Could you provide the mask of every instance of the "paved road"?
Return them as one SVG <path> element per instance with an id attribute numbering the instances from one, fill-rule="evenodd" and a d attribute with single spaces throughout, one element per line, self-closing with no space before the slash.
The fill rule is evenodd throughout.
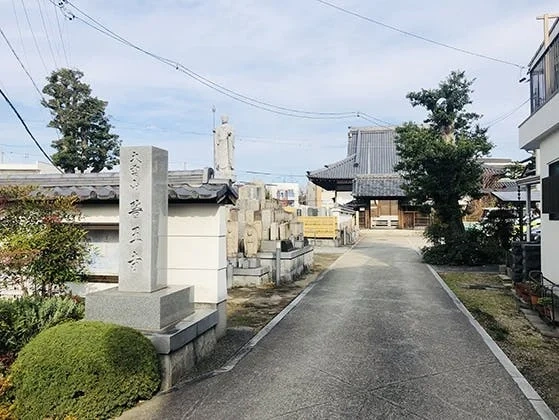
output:
<path id="1" fill-rule="evenodd" d="M 457 309 L 412 248 L 410 238 L 401 234 L 367 233 L 359 245 L 339 259 L 337 264 L 283 320 L 230 372 L 187 386 L 167 395 L 161 396 L 129 412 L 127 418 L 144 419 L 335 419 L 339 418 L 396 419 L 408 418 L 437 419 L 530 419 L 540 418 L 461 312 Z"/>

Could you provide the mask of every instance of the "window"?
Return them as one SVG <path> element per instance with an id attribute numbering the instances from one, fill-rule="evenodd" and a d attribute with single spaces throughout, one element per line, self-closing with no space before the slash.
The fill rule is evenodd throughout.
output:
<path id="1" fill-rule="evenodd" d="M 530 69 L 531 113 L 535 112 L 559 90 L 559 36 L 553 40 L 548 48 L 535 65 Z"/>
<path id="2" fill-rule="evenodd" d="M 549 176 L 546 178 L 542 179 L 542 205 L 543 213 L 547 213 L 549 216 L 549 220 L 559 220 L 559 161 L 549 164 L 548 168 Z"/>

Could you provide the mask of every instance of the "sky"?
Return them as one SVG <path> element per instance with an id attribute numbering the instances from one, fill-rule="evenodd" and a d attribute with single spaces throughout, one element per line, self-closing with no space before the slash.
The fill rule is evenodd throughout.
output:
<path id="1" fill-rule="evenodd" d="M 47 75 L 59 66 L 81 69 L 95 96 L 107 101 L 112 123 L 124 146 L 153 145 L 169 151 L 170 170 L 191 169 L 213 166 L 212 126 L 227 114 L 236 134 L 235 161 L 239 180 L 259 179 L 268 182 L 305 182 L 305 172 L 345 158 L 348 126 L 368 126 L 376 124 L 357 116 L 358 111 L 395 126 L 406 121 L 422 122 L 426 111 L 411 106 L 405 94 L 425 88 L 433 88 L 453 70 L 465 70 L 468 78 L 474 78 L 471 110 L 483 115 L 482 125 L 486 125 L 518 108 L 514 113 L 489 128 L 488 135 L 494 146 L 491 156 L 521 159 L 529 156 L 518 147 L 518 125 L 529 116 L 529 104 L 518 107 L 529 98 L 529 85 L 518 81 L 526 75 L 526 69 L 449 49 L 403 34 L 344 13 L 315 0 L 118 0 L 72 0 L 60 9 L 49 0 L 0 0 L 0 26 L 37 85 L 42 89 Z M 392 0 L 329 0 L 332 4 L 411 33 L 470 51 L 526 67 L 543 38 L 543 24 L 535 18 L 546 12 L 558 12 L 556 1 L 494 0 L 471 0 L 467 2 Z M 0 87 L 9 96 L 47 153 L 57 133 L 46 126 L 50 118 L 33 86 L 4 40 L 0 37 Z M 79 19 L 68 20 L 69 12 L 86 20 L 72 5 L 129 41 L 150 52 L 179 63 L 202 77 L 243 95 L 279 107 L 325 113 L 354 112 L 349 119 L 311 119 L 280 115 L 250 106 L 211 89 L 182 72 L 98 32 Z M 31 163 L 45 160 L 5 102 L 0 102 L 0 156 L 3 162 Z"/>

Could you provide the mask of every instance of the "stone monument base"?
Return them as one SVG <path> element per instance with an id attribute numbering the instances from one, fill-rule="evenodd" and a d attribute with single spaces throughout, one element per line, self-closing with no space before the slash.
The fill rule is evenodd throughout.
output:
<path id="1" fill-rule="evenodd" d="M 154 345 L 159 355 L 161 365 L 162 391 L 168 390 L 175 385 L 202 359 L 212 352 L 216 343 L 216 328 L 218 321 L 218 310 L 204 309 L 197 309 L 193 314 L 177 323 L 174 327 L 164 331 L 152 333 L 144 333 Z"/>
<path id="2" fill-rule="evenodd" d="M 194 312 L 194 306 L 192 302 L 193 286 L 169 286 L 151 293 L 135 292 L 120 292 L 117 287 L 88 294 L 86 298 L 85 318 L 91 320 L 97 320 L 130 327 L 144 331 L 160 331 L 171 327 Z"/>
<path id="3" fill-rule="evenodd" d="M 232 270 L 233 274 L 232 287 L 253 286 L 258 286 L 262 285 L 271 281 L 270 274 L 270 267 L 265 266 L 261 266 L 256 268 L 240 268 L 234 267 Z"/>

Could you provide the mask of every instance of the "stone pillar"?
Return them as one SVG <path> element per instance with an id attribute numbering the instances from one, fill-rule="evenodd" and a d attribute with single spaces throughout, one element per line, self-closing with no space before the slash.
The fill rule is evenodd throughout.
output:
<path id="1" fill-rule="evenodd" d="M 161 331 L 175 324 L 194 312 L 194 305 L 192 300 L 193 290 L 192 286 L 167 286 L 167 230 L 168 216 L 167 152 L 150 146 L 142 147 L 121 147 L 120 152 L 121 159 L 119 197 L 119 283 L 118 287 L 86 295 L 86 318 L 114 323 L 131 327 L 144 331 Z"/>
<path id="2" fill-rule="evenodd" d="M 120 174 L 119 223 L 119 251 L 120 255 L 119 272 L 119 290 L 125 292 L 151 292 L 164 288 L 167 284 L 167 272 L 166 268 L 167 252 L 168 181 L 168 151 L 149 146 L 147 147 L 122 147 L 120 154 L 121 169 Z"/>

